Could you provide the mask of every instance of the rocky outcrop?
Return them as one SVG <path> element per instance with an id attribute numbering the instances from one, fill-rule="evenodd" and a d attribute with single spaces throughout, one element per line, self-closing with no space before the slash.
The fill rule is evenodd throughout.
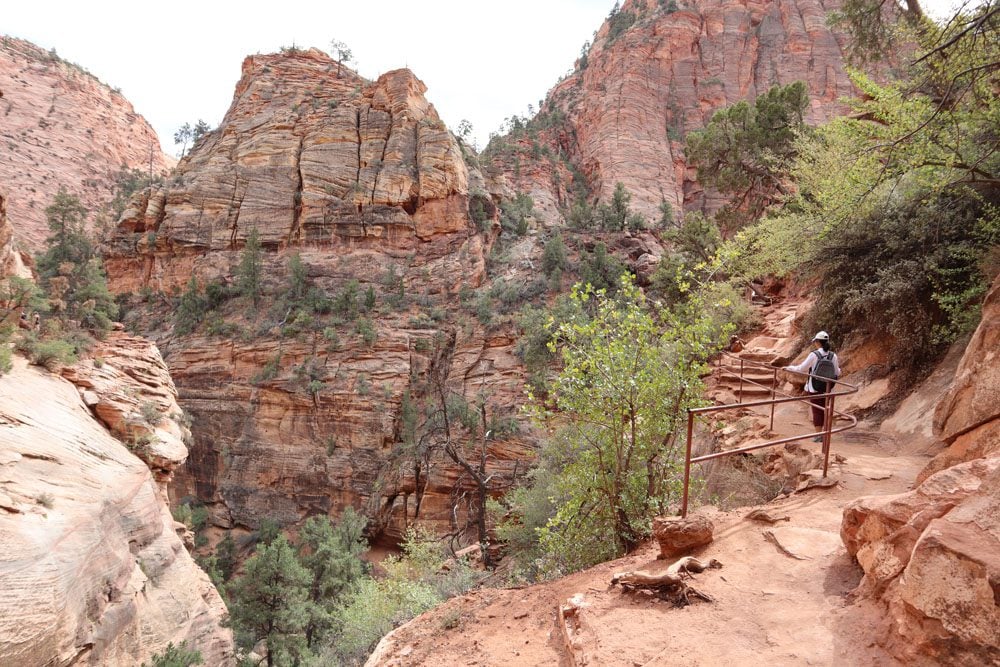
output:
<path id="1" fill-rule="evenodd" d="M 981 457 L 1000 455 L 1000 277 L 996 278 L 982 308 L 982 319 L 967 346 L 950 389 L 938 404 L 934 413 L 934 433 L 949 446 L 934 458 L 920 475 L 919 480 L 957 463 Z"/>
<path id="2" fill-rule="evenodd" d="M 959 464 L 928 477 L 916 490 L 896 496 L 862 498 L 845 507 L 841 535 L 850 555 L 856 559 L 865 572 L 859 593 L 883 599 L 888 611 L 888 621 L 881 641 L 907 664 L 988 664 L 1000 652 L 1000 609 L 995 602 L 1000 574 L 1000 458 L 995 457 Z"/>
<path id="3" fill-rule="evenodd" d="M 12 227 L 6 215 L 6 198 L 0 193 L 0 279 L 13 275 L 23 277 L 30 277 L 30 270 L 26 267 L 21 254 L 14 245 Z"/>
<path id="4" fill-rule="evenodd" d="M 124 422 L 139 420 L 126 405 L 146 397 L 161 410 L 178 410 L 169 384 L 161 385 L 163 365 L 150 344 L 119 335 L 97 348 L 104 365 L 67 369 L 64 374 L 80 384 L 78 388 L 64 379 L 27 366 L 23 360 L 15 359 L 14 370 L 0 379 L 0 539 L 5 546 L 0 557 L 0 584 L 5 592 L 0 605 L 0 664 L 134 666 L 142 663 L 171 643 L 183 642 L 200 651 L 206 665 L 234 665 L 231 631 L 220 627 L 227 610 L 214 587 L 185 549 L 166 503 L 165 482 L 186 457 L 181 427 L 150 428 L 163 443 L 134 438 L 123 444 L 93 417 L 92 410 L 115 432 L 125 432 Z M 154 452 L 155 473 L 129 450 Z"/>
<path id="5" fill-rule="evenodd" d="M 496 419 L 515 416 L 525 375 L 513 352 L 514 337 L 508 330 L 488 329 L 471 317 L 461 300 L 484 280 L 487 253 L 496 231 L 480 231 L 469 217 L 470 182 L 486 182 L 465 164 L 460 148 L 424 96 L 425 85 L 408 70 L 396 70 L 369 82 L 316 50 L 247 57 L 231 108 L 220 126 L 195 145 L 170 183 L 133 201 L 112 237 L 106 263 L 113 289 L 149 295 L 132 313 L 133 322 L 158 339 L 195 433 L 189 462 L 171 484 L 175 498 L 193 497 L 209 505 L 215 526 L 252 531 L 267 517 L 289 525 L 317 512 L 335 515 L 350 504 L 370 515 L 373 538 L 396 539 L 416 519 L 443 533 L 460 530 L 464 514 L 462 490 L 472 482 L 438 450 L 404 445 L 403 402 L 423 410 L 430 377 L 446 377 L 450 388 L 470 401 L 482 393 Z M 262 239 L 266 303 L 254 312 L 241 297 L 219 307 L 214 326 L 181 336 L 172 328 L 170 296 L 186 288 L 192 275 L 199 285 L 230 286 L 252 229 Z M 285 301 L 291 255 L 300 257 L 311 286 L 327 299 L 340 298 L 352 284 L 358 299 L 370 291 L 372 304 L 364 309 L 314 312 Z M 523 438 L 511 433 L 490 442 L 491 488 L 501 491 L 533 451 Z"/>
<path id="6" fill-rule="evenodd" d="M 174 162 L 161 152 L 159 140 L 149 125 L 123 96 L 80 67 L 23 40 L 3 35 L 0 40 L 0 133 L 4 146 L 0 159 L 0 182 L 8 198 L 7 206 L 16 241 L 22 249 L 31 252 L 39 250 L 48 234 L 44 210 L 61 187 L 78 197 L 88 210 L 95 212 L 112 198 L 116 177 L 123 167 L 163 174 Z"/>
<path id="7" fill-rule="evenodd" d="M 1000 427 L 996 388 L 1000 385 L 996 360 L 1000 322 L 1000 278 L 983 305 L 983 317 L 958 366 L 952 386 L 938 404 L 934 418 L 935 434 L 950 445 L 921 472 L 915 490 L 897 496 L 861 498 L 845 508 L 841 536 L 849 552 L 866 572 L 858 593 L 881 600 L 889 610 L 881 641 L 907 664 L 993 664 L 1000 653 L 1000 532 L 1000 457 L 997 443 Z"/>
<path id="8" fill-rule="evenodd" d="M 855 92 L 844 67 L 843 39 L 827 25 L 827 14 L 840 6 L 838 0 L 768 0 L 750 3 L 733 0 L 626 0 L 617 15 L 610 16 L 597 32 L 586 57 L 577 62 L 575 70 L 553 88 L 530 126 L 529 138 L 520 137 L 493 153 L 492 167 L 503 173 L 513 189 L 531 194 L 549 220 L 555 219 L 553 210 L 570 202 L 572 166 L 582 177 L 592 194 L 607 201 L 619 181 L 633 194 L 632 206 L 655 221 L 661 200 L 670 203 L 675 210 L 718 207 L 723 201 L 697 184 L 683 154 L 684 135 L 705 125 L 716 110 L 740 100 L 752 99 L 773 85 L 802 81 L 807 84 L 811 101 L 806 117 L 811 124 L 827 120 L 843 110 L 838 100 Z"/>

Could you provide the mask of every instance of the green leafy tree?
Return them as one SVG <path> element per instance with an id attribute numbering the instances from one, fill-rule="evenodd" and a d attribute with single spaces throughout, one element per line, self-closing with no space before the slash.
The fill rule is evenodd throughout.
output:
<path id="1" fill-rule="evenodd" d="M 346 592 L 356 585 L 365 574 L 365 564 L 361 557 L 368 545 L 362 536 L 366 521 L 349 506 L 335 525 L 327 516 L 314 516 L 306 521 L 299 535 L 299 547 L 300 561 L 311 577 L 308 596 L 309 606 L 309 617 L 305 627 L 305 636 L 308 647 L 313 647 L 323 640 L 332 627 L 335 618 L 334 609 Z"/>
<path id="2" fill-rule="evenodd" d="M 267 642 L 267 667 L 289 663 L 306 655 L 305 629 L 309 621 L 309 587 L 311 580 L 310 572 L 300 564 L 293 548 L 282 534 L 269 543 L 261 545 L 257 552 L 244 564 L 244 574 L 229 586 L 232 601 L 231 612 L 239 643 L 246 648 L 251 648 L 262 639 Z"/>
<path id="3" fill-rule="evenodd" d="M 733 231 L 758 218 L 769 207 L 783 201 L 789 193 L 789 169 L 797 153 L 796 140 L 805 129 L 804 113 L 808 103 L 808 93 L 804 82 L 795 82 L 786 86 L 776 86 L 756 98 L 753 103 L 742 101 L 716 112 L 707 126 L 688 135 L 685 151 L 688 161 L 697 168 L 698 181 L 733 197 L 719 214 L 725 229 Z"/>
<path id="4" fill-rule="evenodd" d="M 248 298 L 254 309 L 258 308 L 263 292 L 263 253 L 259 233 L 255 227 L 248 233 L 236 273 L 236 279 L 237 289 L 241 296 Z"/>
<path id="5" fill-rule="evenodd" d="M 560 502 L 557 512 L 541 532 L 542 548 L 565 569 L 575 569 L 633 549 L 650 531 L 650 519 L 676 499 L 679 492 L 685 409 L 702 403 L 701 376 L 721 334 L 706 306 L 695 299 L 678 309 L 652 313 L 642 292 L 625 273 L 616 296 L 578 284 L 570 296 L 589 317 L 573 316 L 555 327 L 552 346 L 561 352 L 563 368 L 550 387 L 550 403 L 536 406 L 541 417 L 561 425 L 554 442 L 561 462 L 550 494 Z"/>

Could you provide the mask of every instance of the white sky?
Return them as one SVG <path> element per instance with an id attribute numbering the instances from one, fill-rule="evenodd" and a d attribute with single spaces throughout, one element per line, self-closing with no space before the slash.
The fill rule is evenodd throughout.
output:
<path id="1" fill-rule="evenodd" d="M 317 47 L 328 51 L 331 39 L 343 40 L 353 51 L 355 68 L 370 80 L 389 70 L 408 66 L 428 87 L 427 97 L 453 130 L 463 118 L 471 121 L 480 149 L 506 116 L 525 113 L 528 103 L 536 106 L 563 73 L 571 69 L 583 43 L 590 39 L 614 4 L 614 0 L 508 0 L 488 2 L 469 0 L 269 1 L 175 0 L 171 2 L 129 2 L 118 0 L 4 0 L 0 16 L 0 33 L 26 39 L 80 65 L 111 86 L 118 87 L 157 131 L 166 152 L 174 155 L 173 133 L 181 124 L 202 119 L 216 127 L 228 109 L 245 55 L 277 51 L 282 46 Z"/>
<path id="2" fill-rule="evenodd" d="M 329 48 L 330 39 L 340 39 L 353 49 L 356 69 L 370 80 L 392 69 L 407 66 L 428 85 L 427 97 L 453 130 L 463 118 L 471 121 L 480 149 L 506 116 L 526 113 L 527 104 L 535 105 L 572 65 L 583 43 L 590 39 L 614 4 L 614 0 L 392 0 L 346 1 L 174 0 L 170 2 L 143 2 L 116 0 L 4 0 L 0 16 L 0 33 L 24 38 L 88 69 L 106 83 L 119 88 L 158 133 L 165 151 L 174 155 L 173 133 L 182 123 L 203 119 L 214 127 L 220 122 L 230 103 L 243 58 L 251 53 L 276 51 L 282 46 Z M 933 15 L 950 6 L 954 0 L 924 0 L 923 4 Z"/>

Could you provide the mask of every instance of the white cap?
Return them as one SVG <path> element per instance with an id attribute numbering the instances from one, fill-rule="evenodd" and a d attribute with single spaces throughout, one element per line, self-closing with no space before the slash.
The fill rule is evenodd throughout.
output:
<path id="1" fill-rule="evenodd" d="M 828 333 L 824 331 L 820 331 L 814 336 L 813 341 L 829 341 L 830 338 Z"/>

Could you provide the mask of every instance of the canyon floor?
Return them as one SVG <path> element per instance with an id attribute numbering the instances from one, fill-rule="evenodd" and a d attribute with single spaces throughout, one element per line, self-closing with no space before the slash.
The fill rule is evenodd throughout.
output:
<path id="1" fill-rule="evenodd" d="M 724 512 L 708 505 L 695 510 L 708 515 L 715 524 L 715 540 L 693 556 L 718 559 L 723 567 L 692 576 L 691 585 L 715 599 L 713 603 L 696 600 L 682 609 L 642 594 L 627 594 L 609 584 L 615 572 L 639 569 L 656 572 L 666 569 L 673 560 L 657 560 L 658 544 L 649 542 L 630 555 L 551 582 L 517 589 L 482 589 L 452 600 L 396 630 L 381 643 L 368 665 L 597 665 L 637 667 L 647 665 L 889 665 L 900 664 L 874 644 L 872 629 L 885 622 L 885 610 L 866 600 L 856 601 L 850 595 L 862 578 L 862 570 L 849 557 L 839 535 L 843 508 L 856 497 L 906 492 L 929 458 L 927 439 L 901 436 L 862 421 L 855 429 L 833 435 L 830 476 L 839 482 L 833 488 L 814 488 L 774 500 L 765 506 L 770 515 L 789 517 L 771 526 L 747 519 L 748 506 Z M 805 404 L 783 404 L 776 409 L 773 438 L 810 432 L 811 428 Z M 570 641 L 565 640 L 556 610 L 575 596 L 580 611 L 568 622 Z M 790 337 L 770 337 L 771 346 L 786 343 Z M 793 312 L 771 312 L 768 319 L 774 321 Z M 820 449 L 807 439 L 803 444 Z"/>

